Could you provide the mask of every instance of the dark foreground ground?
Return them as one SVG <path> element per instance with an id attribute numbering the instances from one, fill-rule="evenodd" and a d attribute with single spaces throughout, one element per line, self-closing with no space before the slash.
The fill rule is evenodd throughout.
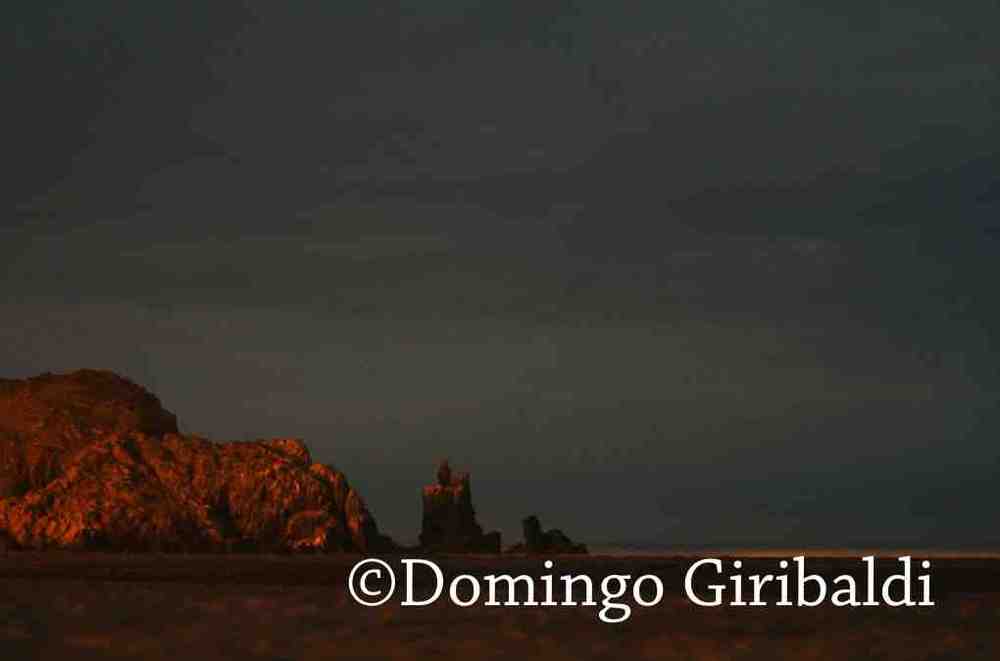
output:
<path id="1" fill-rule="evenodd" d="M 404 608 L 391 602 L 377 608 L 361 608 L 348 597 L 345 580 L 357 556 L 220 556 L 0 553 L 0 659 L 164 659 L 194 661 L 205 659 L 610 659 L 1000 659 L 1000 560 L 933 560 L 933 594 L 938 606 L 920 609 L 860 608 L 698 608 L 685 599 L 681 579 L 692 558 L 557 557 L 555 573 L 588 573 L 598 582 L 604 575 L 657 573 L 666 585 L 666 596 L 656 608 L 637 608 L 624 624 L 604 624 L 597 619 L 597 607 L 456 607 L 443 601 L 426 608 Z M 544 573 L 542 558 L 435 557 L 447 574 Z M 810 567 L 830 576 L 858 569 L 858 559 L 810 559 Z M 755 565 L 773 572 L 775 560 L 749 560 L 744 573 L 752 573 Z M 387 560 L 398 569 L 398 558 Z"/>

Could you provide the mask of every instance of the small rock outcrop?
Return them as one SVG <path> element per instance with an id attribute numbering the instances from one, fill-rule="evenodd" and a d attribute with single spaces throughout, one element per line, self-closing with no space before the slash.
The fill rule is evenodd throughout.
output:
<path id="1" fill-rule="evenodd" d="M 423 513 L 420 543 L 422 550 L 434 552 L 475 553 L 498 553 L 501 545 L 501 537 L 499 532 L 484 533 L 476 519 L 471 497 L 470 477 L 467 473 L 453 474 L 449 463 L 445 461 L 439 466 L 436 483 L 423 487 Z"/>
<path id="2" fill-rule="evenodd" d="M 87 370 L 63 376 L 46 375 L 25 381 L 0 381 L 0 483 L 7 491 L 0 495 L 0 537 L 21 548 L 193 551 L 261 550 L 274 551 L 383 551 L 392 549 L 392 541 L 380 534 L 360 495 L 348 483 L 344 475 L 330 466 L 313 462 L 307 447 L 298 439 L 218 443 L 177 433 L 176 419 L 150 393 L 112 373 Z"/>
<path id="3" fill-rule="evenodd" d="M 581 554 L 589 552 L 584 544 L 575 543 L 559 529 L 543 530 L 540 521 L 537 516 L 532 515 L 522 520 L 522 525 L 524 537 L 524 542 L 510 548 L 508 552 L 517 552 L 537 554 Z"/>

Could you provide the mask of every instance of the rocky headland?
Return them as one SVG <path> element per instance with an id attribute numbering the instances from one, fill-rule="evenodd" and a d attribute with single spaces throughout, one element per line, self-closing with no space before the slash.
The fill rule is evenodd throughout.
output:
<path id="1" fill-rule="evenodd" d="M 283 438 L 250 442 L 213 442 L 197 436 L 178 434 L 176 417 L 161 406 L 157 397 L 110 371 L 83 370 L 64 375 L 47 374 L 24 380 L 0 380 L 0 536 L 7 545 L 33 549 L 79 549 L 229 551 L 233 550 L 374 552 L 392 549 L 393 543 L 379 531 L 361 496 L 337 469 L 314 461 L 300 440 Z"/>

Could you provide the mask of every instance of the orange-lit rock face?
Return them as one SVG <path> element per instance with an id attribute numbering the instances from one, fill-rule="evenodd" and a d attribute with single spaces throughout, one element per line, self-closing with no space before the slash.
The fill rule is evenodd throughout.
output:
<path id="1" fill-rule="evenodd" d="M 25 380 L 0 380 L 0 497 L 22 494 L 29 489 L 42 487 L 61 472 L 63 463 L 71 454 L 97 439 L 110 433 L 140 433 L 159 435 L 178 432 L 176 417 L 162 407 L 158 399 L 142 388 L 110 372 L 91 370 L 82 370 L 66 375 L 47 374 Z"/>
<path id="2" fill-rule="evenodd" d="M 5 446 L 15 458 L 0 474 L 19 484 L 15 494 L 0 501 L 0 529 L 21 546 L 31 548 L 81 548 L 195 550 L 255 549 L 301 551 L 380 550 L 390 542 L 378 534 L 374 520 L 343 474 L 328 466 L 313 463 L 308 449 L 298 439 L 221 443 L 176 434 L 176 420 L 142 389 L 107 373 L 77 373 L 63 377 L 48 376 L 35 380 L 2 383 L 6 399 L 0 411 Z M 54 457 L 42 472 L 33 464 L 32 445 L 50 442 Z M 43 396 L 36 395 L 41 380 Z"/>

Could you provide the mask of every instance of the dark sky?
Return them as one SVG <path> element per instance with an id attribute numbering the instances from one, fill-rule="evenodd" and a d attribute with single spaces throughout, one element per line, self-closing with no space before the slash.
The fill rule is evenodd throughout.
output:
<path id="1" fill-rule="evenodd" d="M 8 212 L 0 229 L 0 372 L 7 377 L 88 366 L 115 369 L 154 389 L 190 430 L 225 439 L 289 434 L 306 438 L 318 459 L 344 468 L 390 534 L 412 541 L 420 524 L 419 490 L 444 455 L 471 472 L 480 520 L 515 541 L 520 518 L 531 513 L 585 541 L 682 544 L 1000 546 L 995 509 L 1000 473 L 1000 319 L 996 294 L 1000 277 L 1000 10 L 995 2 L 686 0 L 678 2 L 537 1 L 94 2 L 23 6 L 11 19 L 17 48 L 5 93 Z"/>

